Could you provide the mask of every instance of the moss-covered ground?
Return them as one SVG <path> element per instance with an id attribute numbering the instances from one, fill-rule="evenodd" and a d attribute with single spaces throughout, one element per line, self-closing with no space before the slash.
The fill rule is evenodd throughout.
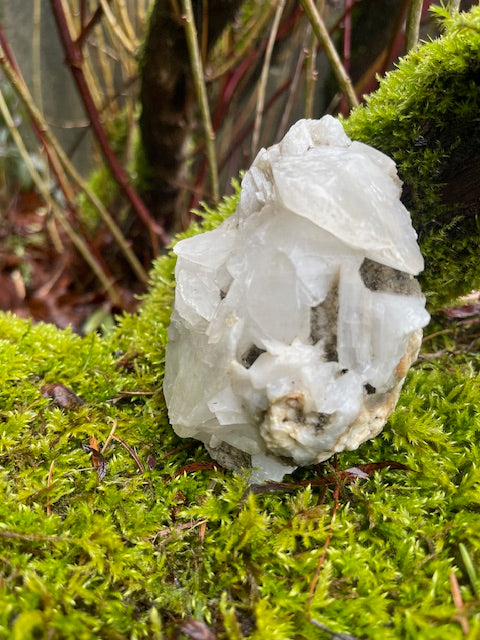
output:
<path id="1" fill-rule="evenodd" d="M 48 325 L 34 325 L 5 313 L 0 319 L 0 638 L 25 639 L 239 639 L 266 640 L 328 639 L 333 632 L 366 639 L 480 639 L 480 354 L 469 352 L 420 359 L 409 374 L 398 407 L 381 435 L 354 452 L 343 453 L 320 468 L 301 470 L 288 479 L 294 484 L 248 493 L 246 479 L 223 470 L 208 468 L 209 457 L 198 443 L 178 439 L 168 425 L 161 390 L 166 332 L 173 294 L 173 256 L 160 258 L 152 272 L 151 289 L 138 316 L 125 316 L 110 335 L 81 337 Z M 216 225 L 235 208 L 235 197 L 206 215 L 205 230 Z M 450 348 L 449 332 L 425 343 L 430 352 Z"/>

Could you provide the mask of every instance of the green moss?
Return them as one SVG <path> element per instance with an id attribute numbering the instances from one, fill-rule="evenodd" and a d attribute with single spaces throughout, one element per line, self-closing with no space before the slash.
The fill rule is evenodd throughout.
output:
<path id="1" fill-rule="evenodd" d="M 130 131 L 131 121 L 125 109 L 111 120 L 105 123 L 107 136 L 112 150 L 117 157 L 122 157 L 126 163 L 129 176 L 136 188 L 139 188 L 137 165 L 137 159 L 133 157 L 129 159 L 129 155 L 135 156 L 139 153 L 138 132 L 134 130 Z M 99 167 L 90 174 L 88 181 L 88 187 L 103 204 L 107 209 L 114 210 L 120 207 L 114 206 L 120 192 L 120 188 L 107 164 L 100 163 Z M 82 221 L 92 233 L 96 230 L 101 219 L 97 209 L 86 195 L 81 193 L 78 198 L 78 204 L 82 217 Z M 126 216 L 124 211 L 121 217 Z"/>
<path id="2" fill-rule="evenodd" d="M 88 181 L 88 185 L 91 190 L 108 210 L 110 209 L 115 200 L 118 196 L 119 188 L 110 171 L 106 166 L 103 165 L 91 173 Z M 79 207 L 82 215 L 82 220 L 89 230 L 93 232 L 98 226 L 100 219 L 98 211 L 89 198 L 84 194 L 80 194 L 78 200 Z"/>
<path id="3" fill-rule="evenodd" d="M 404 199 L 412 215 L 426 263 L 425 272 L 420 276 L 432 309 L 480 286 L 480 272 L 478 268 L 479 237 L 478 216 L 479 193 L 471 186 L 478 183 L 478 123 L 480 112 L 480 7 L 475 7 L 468 13 L 456 14 L 453 18 L 443 11 L 445 33 L 442 37 L 419 48 L 404 58 L 397 69 L 387 75 L 376 92 L 367 98 L 366 105 L 357 108 L 344 123 L 348 135 L 372 145 L 390 155 L 397 163 L 400 174 L 405 183 Z"/>
<path id="4" fill-rule="evenodd" d="M 410 466 L 411 471 L 383 469 L 367 480 L 342 485 L 336 517 L 331 487 L 325 495 L 308 486 L 289 494 L 246 495 L 246 479 L 228 472 L 204 471 L 175 475 L 186 463 L 209 459 L 197 444 L 162 458 L 181 444 L 168 426 L 159 392 L 163 335 L 160 322 L 157 356 L 143 351 L 152 333 L 117 364 L 122 348 L 136 338 L 131 317 L 124 320 L 122 329 L 108 338 L 82 337 L 44 325 L 33 326 L 11 315 L 0 316 L 1 385 L 0 482 L 2 499 L 0 503 L 0 638 L 168 638 L 186 616 L 213 626 L 218 638 L 286 639 L 329 637 L 308 619 L 308 594 L 320 559 L 331 534 L 309 615 L 330 629 L 352 633 L 359 638 L 463 638 L 450 591 L 449 574 L 457 575 L 473 639 L 480 633 L 480 465 L 478 400 L 480 392 L 479 357 L 421 363 L 410 373 L 399 407 L 382 436 L 337 459 L 341 469 L 369 462 L 394 460 Z M 82 445 L 95 435 L 101 447 L 116 422 L 116 435 L 134 449 L 146 470 L 142 473 L 128 451 L 116 440 L 106 449 L 107 473 L 101 481 Z M 86 402 L 77 408 L 61 409 L 40 393 L 44 384 L 63 383 Z M 297 479 L 317 479 L 311 468 L 295 474 Z M 157 265 L 156 279 L 166 276 Z M 158 262 L 167 267 L 171 257 Z"/>

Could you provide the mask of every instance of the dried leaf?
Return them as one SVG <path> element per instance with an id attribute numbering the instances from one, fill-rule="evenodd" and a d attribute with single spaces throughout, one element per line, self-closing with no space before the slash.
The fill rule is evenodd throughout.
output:
<path id="1" fill-rule="evenodd" d="M 62 408 L 69 409 L 74 409 L 84 404 L 84 400 L 78 396 L 66 386 L 60 383 L 52 383 L 41 386 L 41 396 L 52 399 L 53 403 Z"/>
<path id="2" fill-rule="evenodd" d="M 96 448 L 86 444 L 82 444 L 82 448 L 86 453 L 90 453 L 92 456 L 92 463 L 97 472 L 98 478 L 100 482 L 105 478 L 108 467 L 108 463 L 102 453 L 98 449 L 98 443 Z M 94 437 L 93 440 L 97 440 Z M 89 440 L 92 441 L 92 438 Z"/>
<path id="3" fill-rule="evenodd" d="M 89 441 L 90 449 L 93 451 L 99 452 L 98 441 L 94 436 L 90 436 Z M 96 457 L 92 455 L 93 466 L 97 469 L 98 463 L 97 459 Z"/>
<path id="4" fill-rule="evenodd" d="M 388 467 L 392 469 L 402 470 L 407 471 L 413 471 L 413 469 L 402 463 L 392 460 L 383 461 L 374 463 L 368 463 L 359 465 L 355 468 L 365 473 L 369 476 L 373 476 L 374 472 L 382 469 Z"/>
<path id="5" fill-rule="evenodd" d="M 448 317 L 453 318 L 465 318 L 473 316 L 480 314 L 480 302 L 475 304 L 467 304 L 449 308 L 439 310 L 439 312 Z"/>
<path id="6" fill-rule="evenodd" d="M 205 623 L 199 621 L 193 620 L 188 620 L 183 622 L 180 626 L 180 631 L 189 638 L 193 640 L 216 640 L 216 635 L 209 629 Z"/>
<path id="7" fill-rule="evenodd" d="M 151 453 L 147 456 L 146 462 L 147 466 L 151 469 L 155 468 L 157 464 L 157 460 L 155 455 Z"/>
<path id="8" fill-rule="evenodd" d="M 357 478 L 364 479 L 368 478 L 369 474 L 365 472 L 365 471 L 358 467 L 353 467 L 345 470 L 344 473 Z"/>

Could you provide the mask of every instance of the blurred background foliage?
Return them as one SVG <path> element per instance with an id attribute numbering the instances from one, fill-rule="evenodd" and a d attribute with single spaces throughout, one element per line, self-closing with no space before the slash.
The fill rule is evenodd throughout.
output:
<path id="1" fill-rule="evenodd" d="M 296 119 L 341 113 L 348 117 L 349 109 L 377 87 L 378 81 L 416 41 L 437 35 L 428 0 L 277 0 L 268 3 L 254 0 L 45 0 L 0 0 L 0 207 L 0 308 L 81 331 L 94 329 L 120 310 L 135 311 L 138 294 L 144 291 L 151 259 L 163 252 L 172 234 L 187 227 L 201 201 L 214 204 L 221 195 L 231 192 L 231 180 L 248 167 L 261 146 L 277 143 Z M 449 10 L 466 10 L 478 2 L 474 0 L 450 0 Z M 328 38 L 319 40 L 320 26 Z"/>

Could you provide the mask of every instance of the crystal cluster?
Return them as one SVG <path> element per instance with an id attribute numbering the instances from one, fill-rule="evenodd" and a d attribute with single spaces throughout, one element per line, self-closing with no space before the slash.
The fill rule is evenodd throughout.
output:
<path id="1" fill-rule="evenodd" d="M 406 372 L 418 353 L 422 332 L 429 319 L 421 289 L 414 277 L 424 267 L 409 214 L 400 201 L 401 184 L 393 161 L 379 151 L 349 139 L 338 121 L 328 115 L 320 120 L 299 120 L 279 144 L 260 151 L 243 180 L 240 201 L 236 212 L 217 229 L 177 243 L 176 290 L 167 347 L 164 391 L 171 423 L 179 436 L 201 439 L 217 462 L 233 470 L 252 467 L 251 481 L 278 480 L 297 467 L 319 462 L 344 449 L 354 449 L 380 432 L 397 401 Z"/>

